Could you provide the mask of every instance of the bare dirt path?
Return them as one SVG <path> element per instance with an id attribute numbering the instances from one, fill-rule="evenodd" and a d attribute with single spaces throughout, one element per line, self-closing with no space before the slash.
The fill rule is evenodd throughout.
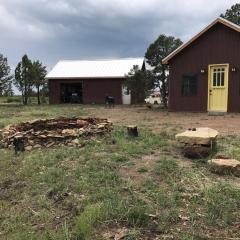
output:
<path id="1" fill-rule="evenodd" d="M 175 128 L 179 128 L 186 129 L 194 127 L 208 127 L 213 128 L 219 131 L 221 135 L 236 135 L 240 134 L 240 114 L 234 113 L 227 114 L 224 116 L 210 116 L 206 113 L 197 113 L 175 112 L 168 112 L 155 109 L 148 109 L 144 106 L 140 107 L 133 107 L 117 106 L 112 109 L 108 109 L 103 106 L 88 106 L 86 107 L 92 115 L 99 117 L 105 117 L 111 120 L 114 124 L 121 125 L 135 124 L 152 130 L 155 132 L 159 132 L 164 131 L 168 129 Z"/>

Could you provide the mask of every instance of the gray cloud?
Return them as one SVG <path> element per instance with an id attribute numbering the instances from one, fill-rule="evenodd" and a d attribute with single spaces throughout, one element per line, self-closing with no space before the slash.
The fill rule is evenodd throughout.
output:
<path id="1" fill-rule="evenodd" d="M 0 5 L 0 29 L 1 33 L 0 44 L 0 51 L 8 57 L 12 66 L 15 66 L 23 54 L 26 53 L 33 59 L 39 59 L 49 67 L 53 66 L 59 59 L 85 59 L 119 57 L 130 57 L 143 56 L 149 44 L 155 40 L 159 34 L 163 33 L 179 37 L 185 41 L 236 2 L 232 0 L 212 0 L 210 3 L 209 0 L 194 1 L 190 0 L 181 1 L 177 0 L 110 0 L 17 0 L 1 0 Z"/>

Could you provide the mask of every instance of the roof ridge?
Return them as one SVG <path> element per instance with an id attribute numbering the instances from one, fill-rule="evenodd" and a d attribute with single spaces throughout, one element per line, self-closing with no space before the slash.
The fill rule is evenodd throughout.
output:
<path id="1" fill-rule="evenodd" d="M 74 60 L 68 59 L 64 59 L 57 61 L 60 62 L 75 62 L 80 61 L 84 62 L 85 60 L 85 62 L 104 61 L 119 61 L 130 60 L 143 59 L 144 61 L 144 57 L 138 57 L 134 58 L 111 58 L 107 59 L 109 58 L 103 59 L 72 59 Z"/>
<path id="2" fill-rule="evenodd" d="M 238 32 L 240 32 L 240 26 L 224 18 L 220 17 L 218 17 L 199 32 L 196 34 L 194 36 L 184 43 L 171 53 L 162 60 L 163 64 L 168 64 L 169 60 L 171 59 L 188 46 L 197 39 L 203 34 L 206 32 L 215 25 L 215 24 L 220 23 Z"/>
<path id="3" fill-rule="evenodd" d="M 240 29 L 240 26 L 234 23 L 229 20 L 222 17 L 218 17 L 217 19 L 224 21 L 235 27 Z"/>

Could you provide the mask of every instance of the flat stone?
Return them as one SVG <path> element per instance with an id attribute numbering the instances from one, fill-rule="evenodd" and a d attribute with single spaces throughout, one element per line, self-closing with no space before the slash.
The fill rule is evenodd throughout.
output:
<path id="1" fill-rule="evenodd" d="M 75 139 L 70 142 L 74 144 L 74 145 L 78 145 L 79 144 L 79 140 L 77 139 Z"/>
<path id="2" fill-rule="evenodd" d="M 48 148 L 52 147 L 55 143 L 56 142 L 52 142 L 46 145 L 47 149 Z"/>
<path id="3" fill-rule="evenodd" d="M 40 135 L 39 137 L 44 139 L 48 137 L 45 135 Z"/>
<path id="4" fill-rule="evenodd" d="M 64 129 L 63 131 L 62 129 L 62 134 L 70 136 L 78 136 L 77 130 L 71 129 Z"/>
<path id="5" fill-rule="evenodd" d="M 78 125 L 80 125 L 84 126 L 88 124 L 88 122 L 84 120 L 78 119 L 77 122 Z"/>
<path id="6" fill-rule="evenodd" d="M 27 146 L 26 145 L 25 150 L 29 151 L 32 150 L 33 147 L 31 146 Z"/>
<path id="7" fill-rule="evenodd" d="M 215 142 L 216 139 L 219 133 L 219 132 L 213 129 L 209 128 L 195 128 L 196 131 L 190 130 L 188 130 L 182 133 L 176 135 L 176 138 L 179 142 L 190 145 L 211 145 L 211 143 Z"/>
<path id="8" fill-rule="evenodd" d="M 98 124 L 97 127 L 99 129 L 104 129 L 105 127 L 105 125 L 103 124 Z"/>
<path id="9" fill-rule="evenodd" d="M 209 160 L 208 163 L 210 167 L 211 171 L 212 171 L 219 174 L 232 174 L 236 176 L 240 177 L 240 161 L 233 159 L 211 159 L 213 160 Z"/>
<path id="10" fill-rule="evenodd" d="M 37 144 L 32 147 L 34 148 L 39 148 L 43 147 L 39 144 Z"/>

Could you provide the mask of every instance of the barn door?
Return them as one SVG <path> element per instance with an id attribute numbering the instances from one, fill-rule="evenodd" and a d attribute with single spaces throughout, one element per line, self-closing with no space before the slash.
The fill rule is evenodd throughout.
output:
<path id="1" fill-rule="evenodd" d="M 209 68 L 209 76 L 208 83 L 209 81 L 208 94 L 208 111 L 211 112 L 227 112 L 228 98 L 228 68 L 229 68 L 227 64 L 225 65 L 210 65 Z"/>

